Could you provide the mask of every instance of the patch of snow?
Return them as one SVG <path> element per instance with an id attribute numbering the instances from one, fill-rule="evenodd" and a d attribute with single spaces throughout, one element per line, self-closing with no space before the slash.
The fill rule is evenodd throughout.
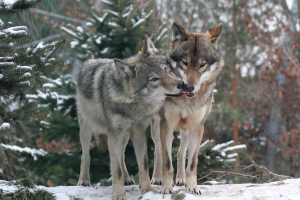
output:
<path id="1" fill-rule="evenodd" d="M 3 79 L 4 75 L 3 77 L 3 74 L 0 74 L 0 80 Z"/>
<path id="2" fill-rule="evenodd" d="M 6 4 L 13 4 L 18 0 L 3 0 L 3 3 Z"/>
<path id="3" fill-rule="evenodd" d="M 112 6 L 113 4 L 113 3 L 107 0 L 102 0 L 100 1 L 104 3 Z"/>
<path id="4" fill-rule="evenodd" d="M 207 185 L 221 185 L 222 183 L 221 182 L 213 181 L 207 181 L 202 184 Z"/>
<path id="5" fill-rule="evenodd" d="M 23 74 L 20 78 L 21 79 L 27 78 L 31 77 L 31 73 L 29 72 L 27 72 Z"/>
<path id="6" fill-rule="evenodd" d="M 108 25 L 109 26 L 115 27 L 119 26 L 117 23 L 113 22 L 109 22 Z"/>
<path id="7" fill-rule="evenodd" d="M 79 43 L 78 40 L 74 40 L 73 42 L 72 40 L 70 44 L 71 48 L 75 48 Z"/>
<path id="8" fill-rule="evenodd" d="M 77 28 L 76 28 L 79 32 L 83 33 L 84 31 L 82 27 L 81 26 L 77 26 Z"/>
<path id="9" fill-rule="evenodd" d="M 30 70 L 31 72 L 32 68 L 33 67 L 27 66 L 21 66 L 19 65 L 15 68 L 19 69 Z"/>
<path id="10" fill-rule="evenodd" d="M 47 83 L 43 84 L 43 87 L 46 88 L 56 88 L 57 86 L 55 84 L 51 83 Z"/>
<path id="11" fill-rule="evenodd" d="M 29 87 L 30 85 L 30 81 L 24 81 L 17 84 L 17 85 L 21 87 L 27 87 L 25 86 Z"/>
<path id="12" fill-rule="evenodd" d="M 239 155 L 236 153 L 232 153 L 234 154 L 229 154 L 228 153 L 227 158 L 233 158 Z"/>
<path id="13" fill-rule="evenodd" d="M 286 0 L 287 5 L 289 9 L 291 9 L 293 4 L 295 0 Z"/>
<path id="14" fill-rule="evenodd" d="M 104 49 L 100 52 L 103 54 L 107 53 L 109 48 L 108 47 Z"/>
<path id="15" fill-rule="evenodd" d="M 1 31 L 4 33 L 5 33 L 16 36 L 27 36 L 27 27 L 25 26 L 18 26 L 14 27 L 10 27 L 3 30 Z"/>
<path id="16" fill-rule="evenodd" d="M 290 179 L 281 181 L 262 184 L 254 184 L 250 183 L 244 184 L 234 184 L 212 185 L 197 185 L 201 192 L 201 196 L 198 196 L 185 192 L 185 186 L 175 186 L 174 191 L 182 190 L 178 193 L 183 193 L 186 195 L 185 200 L 197 200 L 201 199 L 210 200 L 251 200 L 255 199 L 272 200 L 276 199 L 289 200 L 299 200 L 300 194 L 300 179 Z M 35 188 L 46 190 L 53 193 L 60 200 L 71 200 L 70 196 L 80 198 L 87 200 L 104 200 L 111 199 L 112 190 L 112 186 L 102 186 L 96 185 L 95 187 L 71 186 L 62 186 L 52 187 L 38 186 Z M 171 200 L 171 194 L 165 195 L 153 192 L 148 192 L 142 196 L 138 185 L 132 185 L 130 186 L 124 186 L 127 200 L 134 200 L 138 199 L 145 200 Z M 8 186 L 6 181 L 0 181 L 0 188 L 3 189 L 4 193 L 13 192 L 17 190 L 17 186 Z M 161 187 L 153 184 L 153 188 L 159 191 Z"/>
<path id="17" fill-rule="evenodd" d="M 200 149 L 206 146 L 207 144 L 208 143 L 212 140 L 207 140 L 201 144 L 199 148 Z"/>
<path id="18" fill-rule="evenodd" d="M 32 148 L 32 149 L 28 147 L 23 148 L 15 145 L 10 145 L 2 144 L 0 145 L 4 147 L 4 148 L 9 149 L 14 151 L 25 152 L 31 154 L 34 158 L 34 160 L 38 160 L 37 159 L 36 155 L 41 155 L 43 156 L 47 154 L 47 151 L 46 151 L 42 149 L 37 150 L 37 149 Z"/>
<path id="19" fill-rule="evenodd" d="M 78 37 L 76 33 L 75 32 L 70 30 L 70 29 L 65 28 L 67 27 L 61 27 L 62 31 L 63 30 L 72 36 L 76 38 Z"/>
<path id="20" fill-rule="evenodd" d="M 233 147 L 228 147 L 222 151 L 224 152 L 236 150 L 245 149 L 247 148 L 245 144 L 240 144 L 242 145 L 231 146 Z"/>
<path id="21" fill-rule="evenodd" d="M 156 39 L 157 41 L 161 40 L 164 35 L 165 37 L 165 35 L 167 32 L 167 28 L 164 28 L 160 34 Z"/>
<path id="22" fill-rule="evenodd" d="M 93 23 L 89 22 L 88 23 L 87 21 L 86 26 L 93 26 Z"/>
<path id="23" fill-rule="evenodd" d="M 0 130 L 1 132 L 6 131 L 10 129 L 10 124 L 6 122 L 5 122 L 0 126 Z"/>
<path id="24" fill-rule="evenodd" d="M 218 144 L 211 149 L 214 151 L 218 151 L 229 145 L 233 144 L 235 142 L 232 140 L 226 143 Z"/>
<path id="25" fill-rule="evenodd" d="M 140 19 L 134 24 L 133 24 L 132 28 L 131 29 L 137 28 L 136 27 L 141 25 L 142 24 L 146 22 L 146 20 L 144 19 Z"/>
<path id="26" fill-rule="evenodd" d="M 97 44 L 101 44 L 101 42 L 102 36 L 100 36 L 95 40 Z"/>

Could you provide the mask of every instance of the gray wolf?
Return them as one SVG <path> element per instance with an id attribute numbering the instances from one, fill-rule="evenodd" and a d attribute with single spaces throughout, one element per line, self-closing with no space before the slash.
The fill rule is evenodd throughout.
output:
<path id="1" fill-rule="evenodd" d="M 145 35 L 145 40 L 140 52 L 135 56 L 126 60 L 92 59 L 85 62 L 81 68 L 78 75 L 76 93 L 76 101 L 78 113 L 78 119 L 80 127 L 80 139 L 82 147 L 82 153 L 80 174 L 78 185 L 85 186 L 90 186 L 90 181 L 89 172 L 90 158 L 89 151 L 92 134 L 105 134 L 108 138 L 108 146 L 110 157 L 112 180 L 113 189 L 112 200 L 121 200 L 125 199 L 124 188 L 124 183 L 125 179 L 130 179 L 124 162 L 124 151 L 130 137 L 133 142 L 134 147 L 139 168 L 139 182 L 142 194 L 153 189 L 150 183 L 146 142 L 146 129 L 151 121 L 152 114 L 157 111 L 163 106 L 166 96 L 182 96 L 183 82 L 171 72 L 165 56 L 158 55 L 158 52 L 149 38 Z"/>
<path id="2" fill-rule="evenodd" d="M 218 50 L 217 42 L 222 30 L 222 23 L 204 33 L 190 33 L 180 26 L 174 23 L 172 29 L 172 40 L 167 57 L 171 65 L 172 72 L 185 82 L 185 88 L 186 95 L 178 98 L 167 98 L 164 105 L 160 111 L 155 113 L 151 125 L 151 133 L 155 146 L 155 152 L 154 169 L 151 184 L 162 184 L 161 193 L 168 194 L 173 192 L 173 174 L 174 170 L 172 166 L 172 143 L 174 131 L 180 131 L 181 141 L 177 156 L 177 164 L 176 185 L 185 185 L 187 191 L 196 194 L 200 194 L 200 190 L 197 187 L 197 176 L 196 172 L 198 153 L 204 130 L 204 123 L 210 111 L 213 101 L 213 90 L 216 84 L 215 80 L 221 71 L 224 64 L 224 60 Z M 185 165 L 187 145 L 188 147 L 188 162 L 185 170 Z"/>

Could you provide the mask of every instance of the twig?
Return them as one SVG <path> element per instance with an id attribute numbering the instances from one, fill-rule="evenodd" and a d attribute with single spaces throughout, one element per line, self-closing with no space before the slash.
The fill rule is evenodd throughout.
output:
<path id="1" fill-rule="evenodd" d="M 269 171 L 265 166 L 261 166 L 257 165 L 253 160 L 252 163 L 252 164 L 244 168 L 245 169 L 247 169 L 251 167 L 255 167 L 258 170 L 264 171 L 266 173 L 262 175 L 251 176 L 251 175 L 237 173 L 233 172 L 219 171 L 212 171 L 208 174 L 197 180 L 200 180 L 206 178 L 210 179 L 214 181 L 217 181 L 228 176 L 233 176 L 244 177 L 252 179 L 264 179 L 268 177 L 270 177 L 269 181 L 268 182 L 272 181 L 275 178 L 282 180 L 288 179 L 293 177 L 283 175 L 279 175 Z M 212 179 L 208 177 L 211 175 L 213 174 L 223 174 L 223 175 L 215 179 Z"/>
<path id="2" fill-rule="evenodd" d="M 300 70 L 299 65 L 297 65 L 297 63 L 292 59 L 290 55 L 288 55 L 288 53 L 284 47 L 282 47 L 283 49 L 283 51 L 286 56 L 297 69 Z"/>

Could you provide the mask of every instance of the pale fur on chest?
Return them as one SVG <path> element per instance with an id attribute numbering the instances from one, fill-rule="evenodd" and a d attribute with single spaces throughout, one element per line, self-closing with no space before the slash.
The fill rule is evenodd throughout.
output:
<path id="1" fill-rule="evenodd" d="M 192 105 L 184 105 L 178 106 L 178 104 L 174 104 L 174 102 L 168 101 L 165 103 L 164 107 L 164 111 L 165 117 L 168 122 L 168 124 L 172 127 L 174 131 L 187 130 L 189 130 L 194 129 L 203 124 L 207 116 L 211 106 L 212 102 L 209 100 L 207 103 L 200 106 L 198 104 Z"/>

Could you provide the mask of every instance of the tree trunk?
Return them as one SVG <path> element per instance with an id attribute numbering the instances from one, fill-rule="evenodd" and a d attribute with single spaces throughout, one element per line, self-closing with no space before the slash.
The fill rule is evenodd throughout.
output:
<path id="1" fill-rule="evenodd" d="M 233 74 L 232 83 L 232 87 L 233 91 L 232 96 L 232 104 L 234 112 L 235 113 L 237 112 L 238 108 L 238 101 L 237 97 L 238 89 L 238 71 L 236 68 L 236 63 L 234 63 L 232 67 L 232 76 Z M 235 58 L 236 54 L 237 45 L 239 42 L 237 35 L 236 28 L 236 22 L 237 8 L 236 1 L 234 0 L 233 7 L 233 19 L 232 17 L 233 23 L 233 27 L 232 31 L 234 36 L 233 44 L 233 58 Z M 236 116 L 235 116 L 233 120 L 233 134 L 234 144 L 237 145 L 238 145 L 239 141 L 238 124 L 238 120 Z M 238 169 L 239 163 L 239 154 L 236 159 L 235 171 L 239 170 Z"/>
<path id="2" fill-rule="evenodd" d="M 276 77 L 278 84 L 278 91 L 275 92 L 276 104 L 271 108 L 269 125 L 267 135 L 269 142 L 267 148 L 266 162 L 266 166 L 272 171 L 275 167 L 276 163 L 276 159 L 277 137 L 279 134 L 280 127 L 281 121 L 281 103 L 283 98 L 282 93 L 283 89 L 283 85 L 285 84 L 286 79 L 279 69 Z M 292 12 L 291 12 L 289 11 L 287 6 L 286 1 L 283 1 L 283 7 L 286 11 L 287 15 L 287 22 L 292 31 L 296 33 L 295 24 L 295 18 L 297 19 L 298 16 L 293 16 L 293 14 L 292 13 L 296 13 L 298 8 L 297 3 L 299 6 L 299 1 L 295 0 L 293 3 L 292 8 Z M 291 54 L 291 50 L 290 46 L 291 40 L 288 33 L 286 33 L 284 37 L 284 45 L 283 47 L 287 50 L 288 54 Z M 287 67 L 288 66 L 288 62 L 284 62 L 283 64 L 283 68 Z"/>

